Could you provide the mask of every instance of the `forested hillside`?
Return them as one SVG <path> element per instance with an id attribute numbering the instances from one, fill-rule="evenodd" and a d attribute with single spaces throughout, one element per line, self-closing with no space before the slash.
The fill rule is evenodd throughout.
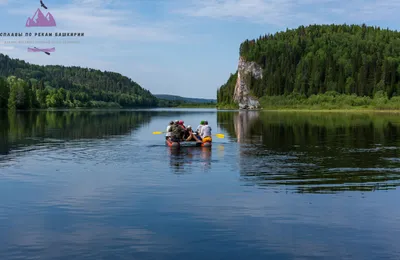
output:
<path id="1" fill-rule="evenodd" d="M 0 54 L 0 108 L 17 108 L 21 109 L 34 108 L 63 107 L 102 107 L 106 106 L 119 107 L 148 107 L 157 106 L 159 100 L 149 92 L 130 79 L 117 73 L 77 67 L 68 67 L 51 65 L 45 66 L 41 66 L 27 63 L 17 59 L 12 59 L 5 55 Z"/>
<path id="2" fill-rule="evenodd" d="M 218 89 L 217 94 L 217 104 L 220 106 L 224 106 L 228 107 L 229 105 L 234 103 L 233 98 L 234 91 L 236 82 L 237 80 L 238 73 L 236 70 L 235 74 L 231 74 L 227 82 Z"/>
<path id="3" fill-rule="evenodd" d="M 268 96 L 275 96 L 290 95 L 290 99 L 295 95 L 301 99 L 325 93 L 334 96 L 341 94 L 372 98 L 377 92 L 380 97 L 388 99 L 400 95 L 400 32 L 368 26 L 364 25 L 314 25 L 306 27 L 302 26 L 296 29 L 261 36 L 255 40 L 246 40 L 240 46 L 240 55 L 247 61 L 256 61 L 263 69 L 263 80 L 257 80 L 251 78 L 249 83 L 252 94 L 259 98 L 267 97 L 263 100 L 271 100 Z M 227 83 L 220 88 L 217 95 L 218 103 L 232 103 L 232 99 L 236 74 L 231 76 Z"/>

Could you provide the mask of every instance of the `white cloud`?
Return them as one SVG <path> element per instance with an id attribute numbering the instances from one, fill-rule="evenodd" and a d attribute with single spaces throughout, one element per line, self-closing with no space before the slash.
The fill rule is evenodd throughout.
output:
<path id="1" fill-rule="evenodd" d="M 15 46 L 0 45 L 0 51 L 10 51 L 15 49 Z"/>
<path id="2" fill-rule="evenodd" d="M 190 15 L 197 16 L 222 17 L 234 17 L 253 18 L 267 13 L 278 12 L 282 12 L 287 8 L 290 1 L 285 0 L 277 1 L 272 1 L 266 2 L 262 0 L 227 0 L 221 1 L 209 0 L 204 1 L 195 3 L 194 8 L 186 12 Z"/>
<path id="3" fill-rule="evenodd" d="M 198 17 L 223 18 L 241 18 L 255 22 L 264 22 L 272 24 L 281 24 L 289 16 L 293 15 L 291 12 L 295 3 L 291 0 L 275 0 L 271 1 L 257 0 L 224 0 L 220 1 L 214 0 L 201 1 L 194 1 L 190 7 L 178 11 L 178 12 L 189 16 Z"/>
<path id="4" fill-rule="evenodd" d="M 348 16 L 354 19 L 359 19 L 364 21 L 377 20 L 382 20 L 386 21 L 394 19 L 397 21 L 397 16 L 400 9 L 400 2 L 392 0 L 382 1 L 372 1 L 362 2 L 361 0 L 353 4 L 347 6 L 352 9 L 356 9 L 356 12 L 347 11 L 347 16 Z M 342 10 L 346 10 L 346 8 L 342 8 Z"/>
<path id="5" fill-rule="evenodd" d="M 138 42 L 147 41 L 174 41 L 181 37 L 172 32 L 168 25 L 152 23 L 144 23 L 132 17 L 132 12 L 125 11 L 98 10 L 94 10 L 87 8 L 83 8 L 70 6 L 66 8 L 58 9 L 53 12 L 55 17 L 60 21 L 62 21 L 62 28 L 71 30 L 71 29 L 85 32 L 85 35 L 89 37 L 104 38 L 119 40 Z"/>
<path id="6" fill-rule="evenodd" d="M 115 0 L 73 0 L 73 4 L 82 7 L 82 6 L 91 7 L 103 7 L 109 4 L 117 3 L 116 2 Z"/>
<path id="7" fill-rule="evenodd" d="M 21 44 L 0 48 L 1 52 L 13 58 L 23 59 L 28 62 L 42 65 L 53 64 L 61 64 L 67 66 L 74 66 L 89 67 L 104 70 L 116 69 L 127 64 L 122 64 L 121 60 L 115 63 L 106 61 L 120 57 L 125 58 L 132 55 L 129 51 L 136 48 L 135 43 L 160 43 L 182 41 L 183 37 L 178 30 L 180 26 L 169 22 L 147 21 L 140 14 L 138 10 L 127 8 L 127 2 L 121 3 L 117 0 L 74 0 L 71 4 L 50 6 L 50 3 L 44 2 L 50 8 L 42 13 L 50 12 L 56 20 L 57 27 L 32 29 L 23 27 L 27 18 L 33 15 L 38 6 L 32 2 L 18 9 L 16 4 L 7 9 L 8 13 L 14 16 L 18 15 L 22 21 L 21 27 L 18 31 L 28 31 L 67 32 L 85 32 L 85 37 L 68 38 L 68 40 L 78 40 L 80 44 L 51 44 L 51 46 L 45 46 L 38 44 L 34 47 L 43 48 L 56 47 L 56 52 L 48 56 L 41 53 L 28 53 L 26 48 L 34 46 Z M 132 62 L 128 67 L 134 67 L 139 71 L 154 71 L 155 67 L 143 60 Z M 16 40 L 42 40 L 37 37 L 33 39 L 21 37 Z M 51 37 L 50 40 L 59 40 Z"/>
<path id="8" fill-rule="evenodd" d="M 181 41 L 183 37 L 179 33 L 175 31 L 174 24 L 167 22 L 162 22 L 146 21 L 134 10 L 126 9 L 119 9 L 117 4 L 113 7 L 114 0 L 75 0 L 73 4 L 59 5 L 47 10 L 44 14 L 48 11 L 52 14 L 55 19 L 57 24 L 57 28 L 44 28 L 56 32 L 61 32 L 65 31 L 74 32 L 85 32 L 85 38 L 91 37 L 104 39 L 108 41 L 143 42 L 166 42 Z M 37 7 L 31 5 L 21 9 L 22 8 L 9 9 L 8 12 L 14 15 L 24 15 L 27 17 L 32 16 Z M 107 9 L 110 4 L 114 9 Z"/>
<path id="9" fill-rule="evenodd" d="M 341 1 L 337 0 L 237 0 L 192 0 L 188 6 L 182 8 L 174 12 L 193 17 L 203 17 L 219 19 L 243 19 L 251 22 L 268 24 L 280 26 L 298 25 L 301 24 L 305 25 L 315 23 L 328 23 L 337 22 L 339 18 L 343 22 L 353 22 L 360 23 L 370 21 L 395 19 L 400 6 L 400 2 L 392 0 L 379 2 L 368 0 Z"/>

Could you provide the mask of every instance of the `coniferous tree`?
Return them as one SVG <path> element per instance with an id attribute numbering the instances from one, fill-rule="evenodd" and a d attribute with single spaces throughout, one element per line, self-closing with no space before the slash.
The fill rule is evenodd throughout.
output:
<path id="1" fill-rule="evenodd" d="M 400 95 L 400 32 L 364 25 L 321 25 L 301 26 L 296 29 L 266 35 L 254 40 L 245 40 L 240 46 L 239 55 L 247 61 L 257 62 L 263 69 L 263 79 L 249 85 L 252 93 L 258 97 L 264 96 L 287 95 L 295 92 L 308 97 L 312 95 L 325 93 L 329 91 L 338 93 L 372 97 L 379 91 L 385 92 L 389 98 Z M 235 84 L 231 76 L 225 84 L 219 88 L 217 100 L 220 104 L 233 102 L 232 98 Z"/>
<path id="2" fill-rule="evenodd" d="M 128 78 L 117 73 L 106 71 L 102 72 L 98 70 L 77 67 L 51 66 L 42 66 L 25 63 L 24 61 L 14 59 L 10 59 L 7 55 L 0 54 L 0 76 L 7 77 L 6 86 L 0 80 L 0 95 L 3 96 L 0 107 L 7 107 L 21 109 L 57 107 L 73 107 L 112 106 L 135 107 L 154 107 L 159 104 L 159 100 L 148 91 L 135 82 Z"/>

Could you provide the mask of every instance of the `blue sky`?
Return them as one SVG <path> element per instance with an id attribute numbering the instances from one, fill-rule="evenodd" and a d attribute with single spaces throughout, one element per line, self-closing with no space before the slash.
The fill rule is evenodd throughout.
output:
<path id="1" fill-rule="evenodd" d="M 375 25 L 397 30 L 396 16 L 400 9 L 400 1 L 389 0 L 385 1 L 357 0 L 340 1 L 334 0 L 144 0 L 43 0 L 49 9 L 41 11 L 46 15 L 48 10 L 55 18 L 57 26 L 48 28 L 38 27 L 25 28 L 26 19 L 32 16 L 40 5 L 38 0 L 0 0 L 0 16 L 2 21 L 8 21 L 0 23 L 0 32 L 84 32 L 86 36 L 79 38 L 66 38 L 70 40 L 80 40 L 77 44 L 34 44 L 39 48 L 55 47 L 56 51 L 50 56 L 40 53 L 29 53 L 26 48 L 33 46 L 22 44 L 4 44 L 13 38 L 0 38 L 0 52 L 28 62 L 43 65 L 50 64 L 71 65 L 117 72 L 129 77 L 154 94 L 165 93 L 191 97 L 216 98 L 216 89 L 226 82 L 230 74 L 235 72 L 237 66 L 239 46 L 244 39 L 252 39 L 264 34 L 315 23 L 350 23 Z M 58 40 L 54 38 L 36 38 L 26 40 Z"/>

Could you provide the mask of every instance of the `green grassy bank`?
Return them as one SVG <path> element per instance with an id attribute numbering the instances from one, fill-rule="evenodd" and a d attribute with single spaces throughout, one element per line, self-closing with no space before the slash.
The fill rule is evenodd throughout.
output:
<path id="1" fill-rule="evenodd" d="M 262 110 L 293 110 L 316 111 L 394 111 L 400 111 L 400 96 L 393 96 L 390 100 L 385 92 L 381 91 L 376 92 L 372 98 L 368 96 L 361 96 L 344 94 L 340 94 L 334 91 L 330 91 L 323 94 L 318 94 L 307 97 L 304 95 L 293 93 L 287 95 L 273 96 L 262 96 L 259 100 Z M 238 109 L 238 106 L 234 104 L 218 104 L 218 109 Z"/>
<path id="2" fill-rule="evenodd" d="M 307 98 L 306 96 L 298 94 L 292 94 L 280 96 L 265 96 L 260 99 L 260 104 L 263 109 L 276 109 L 317 110 L 400 110 L 400 96 L 395 96 L 389 99 L 386 93 L 382 91 L 376 92 L 373 98 L 367 96 L 363 96 L 340 94 L 333 91 L 322 94 L 312 95 Z"/>

